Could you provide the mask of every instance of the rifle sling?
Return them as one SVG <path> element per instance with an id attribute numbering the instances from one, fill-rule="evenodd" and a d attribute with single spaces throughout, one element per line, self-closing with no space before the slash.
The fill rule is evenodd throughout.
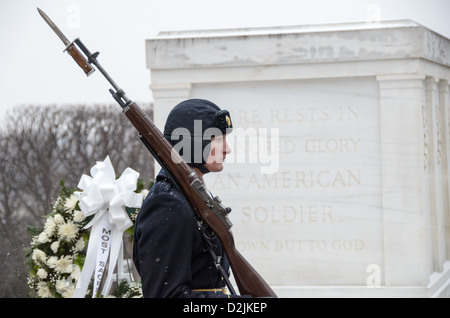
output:
<path id="1" fill-rule="evenodd" d="M 236 295 L 236 293 L 226 272 L 221 263 L 222 259 L 222 257 L 216 255 L 216 254 L 213 249 L 211 244 L 208 239 L 206 234 L 205 231 L 206 226 L 204 225 L 202 221 L 197 220 L 199 230 L 200 230 L 202 234 L 202 238 L 212 257 L 215 265 L 217 269 L 218 269 L 226 283 L 227 286 L 231 294 L 232 295 Z"/>

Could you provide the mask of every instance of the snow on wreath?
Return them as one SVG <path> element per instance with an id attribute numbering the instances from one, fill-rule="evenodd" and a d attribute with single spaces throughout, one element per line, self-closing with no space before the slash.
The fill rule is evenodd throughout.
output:
<path id="1" fill-rule="evenodd" d="M 123 298 L 142 297 L 141 284 L 131 275 L 130 262 L 123 259 L 123 247 L 122 240 L 124 231 L 132 239 L 134 231 L 134 225 L 141 203 L 152 183 L 146 188 L 138 173 L 130 168 L 125 169 L 121 176 L 117 179 L 109 157 L 91 168 L 91 176 L 82 175 L 77 189 L 67 189 L 62 179 L 60 183 L 60 194 L 52 206 L 52 211 L 47 216 L 43 228 L 28 225 L 27 232 L 32 237 L 30 247 L 26 251 L 26 263 L 30 269 L 27 283 L 33 297 L 50 298 L 93 297 L 118 297 Z M 97 245 L 105 247 L 105 242 L 95 242 L 94 236 L 102 230 L 110 234 L 111 242 L 108 241 L 109 267 L 104 259 L 96 259 Z M 129 268 L 124 275 L 123 264 Z M 107 232 L 104 227 L 109 227 Z"/>

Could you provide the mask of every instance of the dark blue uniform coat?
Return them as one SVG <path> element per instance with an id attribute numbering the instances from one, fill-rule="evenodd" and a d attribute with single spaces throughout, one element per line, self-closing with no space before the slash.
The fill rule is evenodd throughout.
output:
<path id="1" fill-rule="evenodd" d="M 197 223 L 197 218 L 193 210 L 185 197 L 175 185 L 175 184 L 166 171 L 162 170 L 157 177 L 154 185 L 146 198 L 138 215 L 135 227 L 133 254 L 134 263 L 141 277 L 143 293 L 143 297 L 228 297 L 219 293 L 193 291 L 193 289 L 209 289 L 225 287 L 225 282 L 215 266 L 213 259 L 204 242 Z M 220 240 L 213 234 L 209 232 L 210 241 L 216 254 L 223 257 L 222 265 L 228 273 L 229 265 L 223 252 Z"/>

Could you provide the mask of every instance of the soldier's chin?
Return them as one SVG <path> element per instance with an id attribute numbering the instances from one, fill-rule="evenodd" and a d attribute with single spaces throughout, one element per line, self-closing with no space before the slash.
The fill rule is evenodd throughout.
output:
<path id="1" fill-rule="evenodd" d="M 215 163 L 209 163 L 205 164 L 205 167 L 211 172 L 219 172 L 223 170 L 224 168 L 224 167 L 223 163 L 213 162 Z"/>

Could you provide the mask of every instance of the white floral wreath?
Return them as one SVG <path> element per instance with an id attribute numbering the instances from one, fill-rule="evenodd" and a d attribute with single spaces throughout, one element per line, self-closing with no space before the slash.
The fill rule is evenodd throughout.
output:
<path id="1" fill-rule="evenodd" d="M 86 252 L 91 230 L 84 227 L 93 219 L 94 215 L 86 217 L 79 207 L 79 195 L 74 195 L 75 189 L 67 189 L 64 185 L 64 181 L 60 181 L 60 194 L 52 206 L 52 212 L 48 214 L 43 228 L 28 226 L 27 231 L 32 237 L 30 248 L 26 250 L 26 262 L 30 268 L 28 283 L 32 296 L 44 298 L 72 298 L 76 285 L 80 277 L 86 256 Z M 119 297 L 123 298 L 142 297 L 141 283 L 132 279 L 124 280 L 119 281 L 115 287 L 109 292 L 109 297 Z M 127 208 L 126 212 L 133 224 L 125 231 L 132 237 L 136 217 L 139 212 L 139 208 Z M 148 193 L 142 181 L 138 179 L 135 192 L 140 193 L 144 196 Z M 92 281 L 86 294 L 92 293 Z"/>

